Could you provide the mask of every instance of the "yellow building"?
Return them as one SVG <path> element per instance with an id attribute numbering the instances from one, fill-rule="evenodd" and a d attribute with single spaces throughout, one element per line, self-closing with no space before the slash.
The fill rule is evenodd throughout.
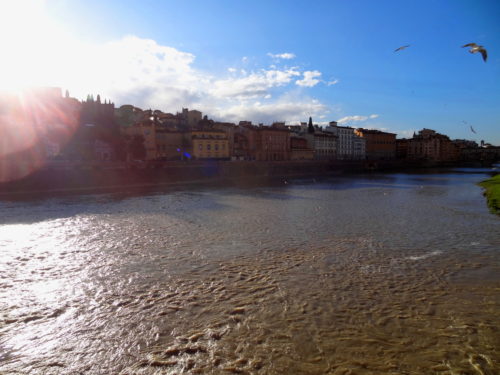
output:
<path id="1" fill-rule="evenodd" d="M 192 157 L 196 159 L 227 159 L 230 157 L 228 136 L 223 130 L 210 129 L 212 130 L 195 130 L 191 131 L 192 149 Z"/>

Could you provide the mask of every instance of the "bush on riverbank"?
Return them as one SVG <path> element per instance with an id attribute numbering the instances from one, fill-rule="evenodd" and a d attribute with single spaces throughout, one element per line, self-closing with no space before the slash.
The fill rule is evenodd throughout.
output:
<path id="1" fill-rule="evenodd" d="M 488 206 L 493 213 L 500 215 L 500 174 L 498 174 L 493 177 L 487 180 L 480 182 L 479 185 L 485 189 L 484 195 L 486 196 Z"/>

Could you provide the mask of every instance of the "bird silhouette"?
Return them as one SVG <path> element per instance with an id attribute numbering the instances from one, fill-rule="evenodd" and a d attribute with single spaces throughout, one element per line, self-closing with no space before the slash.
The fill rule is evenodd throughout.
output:
<path id="1" fill-rule="evenodd" d="M 394 50 L 394 52 L 396 52 L 404 49 L 409 47 L 411 45 L 404 45 L 406 46 L 402 46 Z"/>
<path id="2" fill-rule="evenodd" d="M 475 43 L 469 43 L 464 45 L 463 44 L 462 48 L 466 47 L 470 47 L 469 52 L 473 54 L 479 52 L 480 52 L 484 61 L 486 62 L 487 58 L 487 53 L 486 49 L 482 46 L 478 45 Z"/>
<path id="3" fill-rule="evenodd" d="M 470 128 L 473 133 L 477 134 L 473 127 L 471 125 Z"/>

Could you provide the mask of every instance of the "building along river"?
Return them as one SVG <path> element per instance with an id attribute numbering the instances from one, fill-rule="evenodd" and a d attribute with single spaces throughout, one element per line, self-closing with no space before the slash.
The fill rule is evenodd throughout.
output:
<path id="1" fill-rule="evenodd" d="M 319 180 L 290 180 L 267 186 L 215 188 L 73 196 L 0 202 L 0 374 L 304 374 L 494 374 L 500 372 L 500 218 L 489 213 L 481 188 L 475 184 L 487 177 L 486 170 L 463 169 L 432 173 L 341 176 Z"/>

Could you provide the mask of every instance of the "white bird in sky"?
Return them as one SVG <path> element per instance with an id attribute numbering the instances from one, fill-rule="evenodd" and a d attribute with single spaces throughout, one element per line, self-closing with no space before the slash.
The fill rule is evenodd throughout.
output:
<path id="1" fill-rule="evenodd" d="M 402 50 L 409 47 L 411 45 L 404 45 L 406 46 L 402 46 L 398 48 L 395 50 L 393 51 L 396 52 Z"/>
<path id="2" fill-rule="evenodd" d="M 463 44 L 462 48 L 466 47 L 470 47 L 469 52 L 473 54 L 479 52 L 480 52 L 484 61 L 486 62 L 487 58 L 487 53 L 486 49 L 482 46 L 478 45 L 475 43 L 469 43 L 464 45 Z"/>

